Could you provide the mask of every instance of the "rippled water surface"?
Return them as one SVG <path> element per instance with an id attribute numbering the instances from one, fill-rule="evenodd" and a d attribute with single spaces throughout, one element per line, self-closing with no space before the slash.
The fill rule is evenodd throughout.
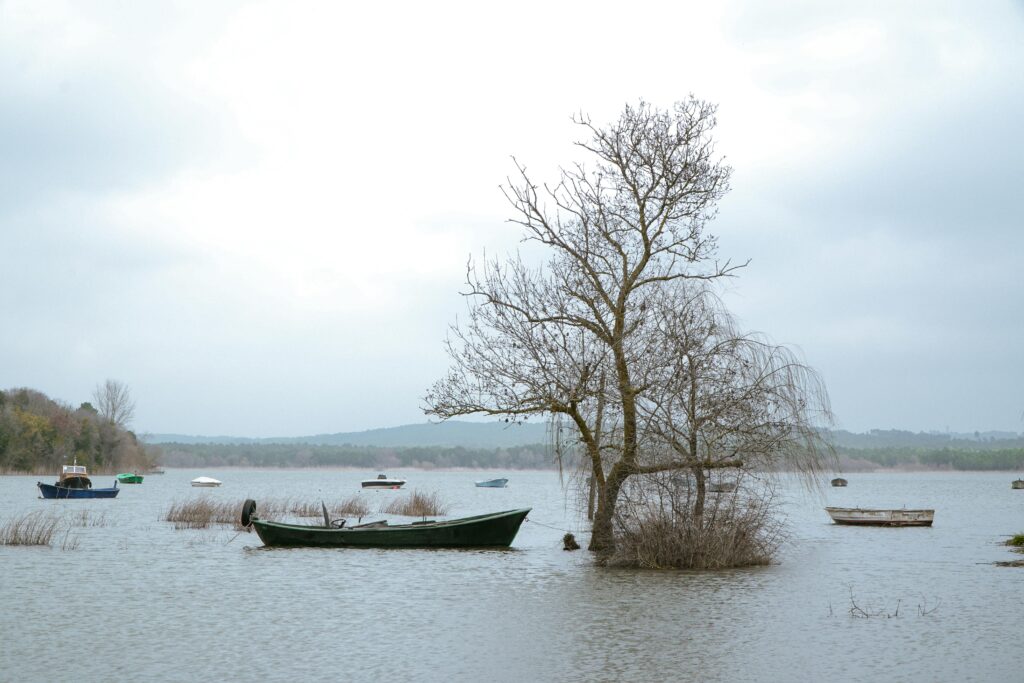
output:
<path id="1" fill-rule="evenodd" d="M 223 528 L 176 530 L 161 519 L 172 502 L 203 496 L 240 503 L 245 497 L 336 501 L 358 491 L 373 507 L 403 492 L 358 490 L 358 482 L 376 472 L 305 470 L 171 470 L 124 489 L 115 500 L 51 501 L 39 500 L 34 477 L 0 476 L 0 524 L 25 511 L 45 508 L 79 525 L 59 534 L 51 548 L 0 547 L 0 681 L 129 680 L 688 681 L 963 681 L 1022 680 L 1018 650 L 1024 627 L 1024 569 L 996 567 L 991 562 L 1018 558 L 998 543 L 1024 528 L 1024 492 L 1009 489 L 1014 475 L 933 473 L 849 475 L 850 487 L 809 495 L 794 485 L 784 495 L 791 538 L 774 566 L 714 573 L 625 571 L 594 568 L 586 551 L 563 552 L 561 530 L 581 527 L 554 472 L 389 471 L 409 479 L 407 487 L 441 494 L 455 516 L 532 506 L 533 512 L 508 551 L 261 549 L 258 537 Z M 830 523 L 823 506 L 936 507 L 935 527 L 899 529 L 841 527 Z M 509 476 L 509 489 L 476 489 L 471 482 L 486 476 Z M 225 481 L 220 489 L 192 489 L 187 482 L 202 474 Z M 850 590 L 865 611 L 898 615 L 856 619 L 850 613 Z M 108 477 L 95 477 L 95 486 L 109 486 Z M 76 549 L 61 550 L 65 537 Z"/>

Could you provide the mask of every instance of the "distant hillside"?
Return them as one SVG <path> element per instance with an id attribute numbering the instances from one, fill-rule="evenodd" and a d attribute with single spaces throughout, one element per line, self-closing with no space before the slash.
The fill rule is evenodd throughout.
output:
<path id="1" fill-rule="evenodd" d="M 211 444 L 292 444 L 391 447 L 505 448 L 548 443 L 546 425 L 542 423 L 510 424 L 497 422 L 483 423 L 450 421 L 441 423 L 424 423 L 354 432 L 294 437 L 251 438 L 247 437 L 164 434 L 145 435 L 141 438 L 148 443 Z M 943 432 L 913 432 L 901 430 L 876 430 L 860 433 L 837 430 L 832 433 L 834 443 L 841 450 L 854 449 L 948 448 L 970 450 L 995 450 L 1024 447 L 1024 435 L 1012 432 L 951 433 Z"/>
<path id="2" fill-rule="evenodd" d="M 416 424 L 354 432 L 295 437 L 248 438 L 244 437 L 161 434 L 146 435 L 142 438 L 148 443 L 211 444 L 257 445 L 262 444 L 294 444 L 348 446 L 366 446 L 399 448 L 403 447 L 490 448 L 507 448 L 543 444 L 548 440 L 546 426 L 541 423 L 511 424 L 494 422 L 484 423 L 449 421 L 448 422 Z"/>

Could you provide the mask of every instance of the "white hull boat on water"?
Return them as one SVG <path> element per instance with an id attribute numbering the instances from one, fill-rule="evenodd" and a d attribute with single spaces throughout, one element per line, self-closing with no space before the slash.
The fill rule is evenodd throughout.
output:
<path id="1" fill-rule="evenodd" d="M 384 489 L 400 489 L 406 482 L 406 480 L 389 478 L 384 474 L 379 474 L 376 479 L 363 480 L 361 483 L 361 488 Z"/>
<path id="2" fill-rule="evenodd" d="M 208 477 L 198 477 L 198 478 L 191 480 L 191 486 L 196 487 L 218 487 L 222 485 L 221 481 Z"/>

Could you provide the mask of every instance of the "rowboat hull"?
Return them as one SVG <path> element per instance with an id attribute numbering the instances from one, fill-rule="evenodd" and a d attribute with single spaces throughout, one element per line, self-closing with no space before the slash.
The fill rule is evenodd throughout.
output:
<path id="1" fill-rule="evenodd" d="M 507 478 L 500 478 L 496 479 L 475 482 L 475 487 L 496 488 L 503 488 L 507 486 L 508 480 Z"/>
<path id="2" fill-rule="evenodd" d="M 139 484 L 143 483 L 143 475 L 124 473 L 117 475 L 117 479 L 119 483 L 124 484 Z"/>
<path id="3" fill-rule="evenodd" d="M 826 507 L 826 511 L 835 523 L 846 525 L 875 526 L 932 526 L 934 518 L 934 509 L 878 509 L 840 508 Z"/>
<path id="4" fill-rule="evenodd" d="M 116 497 L 120 490 L 116 485 L 110 488 L 71 488 L 51 485 L 37 482 L 37 487 L 39 488 L 41 496 L 46 499 L 80 499 L 103 498 L 112 498 Z"/>
<path id="5" fill-rule="evenodd" d="M 430 548 L 507 547 L 511 544 L 530 509 L 520 509 L 465 518 L 434 522 L 423 522 L 391 526 L 381 525 L 337 529 L 324 526 L 307 526 L 284 524 L 252 518 L 252 523 L 263 544 L 272 547 L 323 547 Z"/>

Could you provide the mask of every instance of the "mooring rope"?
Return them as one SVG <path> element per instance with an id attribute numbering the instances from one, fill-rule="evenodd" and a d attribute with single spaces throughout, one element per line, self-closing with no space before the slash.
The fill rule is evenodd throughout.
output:
<path id="1" fill-rule="evenodd" d="M 572 533 L 571 531 L 558 527 L 533 520 L 528 517 L 526 517 L 524 521 L 531 522 L 531 523 L 546 527 L 554 530 L 566 533 Z"/>

